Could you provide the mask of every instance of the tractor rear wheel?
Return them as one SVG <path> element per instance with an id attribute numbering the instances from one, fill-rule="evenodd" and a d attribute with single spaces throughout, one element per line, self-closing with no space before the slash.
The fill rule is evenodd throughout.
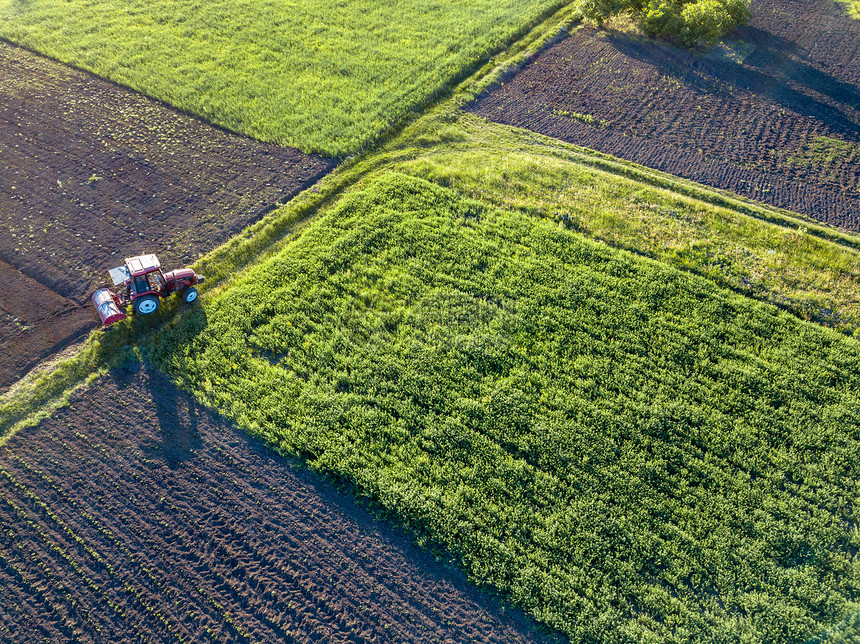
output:
<path id="1" fill-rule="evenodd" d="M 182 297 L 183 301 L 187 303 L 191 303 L 195 301 L 198 297 L 198 293 L 197 289 L 193 287 L 189 287 L 182 293 Z"/>
<path id="2" fill-rule="evenodd" d="M 134 300 L 133 308 L 135 312 L 140 315 L 147 315 L 155 312 L 159 308 L 160 302 L 158 297 L 150 295 L 147 295 Z"/>

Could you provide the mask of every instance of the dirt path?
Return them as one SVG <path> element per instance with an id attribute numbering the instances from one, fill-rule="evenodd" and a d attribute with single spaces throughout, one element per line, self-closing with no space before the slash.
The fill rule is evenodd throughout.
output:
<path id="1" fill-rule="evenodd" d="M 464 579 L 409 543 L 403 535 L 373 520 L 366 511 L 306 471 L 297 470 L 176 389 L 158 372 L 135 368 L 110 374 L 40 426 L 16 435 L 0 453 L 0 640 L 106 642 L 229 642 L 548 642 L 517 614 L 501 611 L 490 599 L 467 585 Z"/>
<path id="2" fill-rule="evenodd" d="M 166 269 L 184 266 L 228 239 L 261 217 L 274 203 L 285 201 L 334 167 L 335 161 L 257 142 L 214 128 L 126 89 L 0 41 L 0 247 L 0 354 L 0 390 L 15 381 L 33 364 L 85 330 L 77 318 L 63 328 L 56 317 L 59 300 L 65 308 L 85 303 L 94 288 L 108 281 L 106 270 L 122 263 L 123 257 L 156 251 Z M 93 309 L 89 318 L 94 325 L 99 321 Z"/>
<path id="3" fill-rule="evenodd" d="M 702 55 L 587 27 L 545 50 L 508 82 L 477 101 L 470 109 L 492 120 L 529 129 L 801 213 L 836 226 L 860 231 L 860 32 L 860 22 L 847 17 L 843 6 L 828 0 L 752 0 L 753 23 L 737 31 L 734 39 Z"/>

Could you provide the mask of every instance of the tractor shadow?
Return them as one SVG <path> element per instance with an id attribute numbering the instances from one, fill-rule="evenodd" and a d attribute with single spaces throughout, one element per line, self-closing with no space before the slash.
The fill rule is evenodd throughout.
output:
<path id="1" fill-rule="evenodd" d="M 174 384 L 166 374 L 148 362 L 142 366 L 142 387 L 151 394 L 160 438 L 160 445 L 153 445 L 153 450 L 159 452 L 170 469 L 177 469 L 185 461 L 195 456 L 203 444 L 199 427 L 200 419 L 206 417 L 207 411 L 194 397 Z M 183 342 L 189 341 L 201 331 L 207 324 L 205 309 L 198 305 L 182 305 L 186 310 L 182 312 L 183 319 L 177 329 Z M 164 342 L 173 344 L 178 338 L 170 337 L 150 340 L 153 342 Z"/>
<path id="2" fill-rule="evenodd" d="M 202 445 L 198 422 L 199 416 L 205 412 L 192 396 L 181 390 L 162 374 L 150 368 L 146 372 L 152 394 L 161 441 L 160 451 L 168 467 L 173 470 L 177 469 L 182 463 L 196 454 Z"/>

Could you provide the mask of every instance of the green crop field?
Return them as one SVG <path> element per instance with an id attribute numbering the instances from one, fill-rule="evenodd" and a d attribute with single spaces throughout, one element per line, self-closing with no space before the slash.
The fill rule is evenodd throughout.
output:
<path id="1" fill-rule="evenodd" d="M 592 241 L 551 221 L 494 207 L 417 178 L 384 172 L 363 182 L 279 252 L 206 300 L 205 307 L 175 320 L 147 347 L 152 360 L 200 396 L 281 451 L 302 456 L 311 467 L 343 480 L 384 508 L 426 542 L 451 552 L 475 582 L 499 588 L 529 613 L 579 642 L 802 642 L 856 610 L 860 576 L 852 560 L 860 544 L 855 515 L 860 449 L 859 342 L 716 286 L 707 279 Z"/>
<path id="2" fill-rule="evenodd" d="M 205 118 L 221 126 L 257 138 L 332 156 L 345 156 L 363 148 L 400 117 L 438 93 L 549 12 L 566 4 L 564 0 L 463 0 L 456 2 L 409 0 L 382 3 L 369 0 L 267 0 L 263 2 L 244 0 L 130 0 L 125 2 L 82 0 L 0 0 L 0 37 L 96 73 Z"/>
<path id="3" fill-rule="evenodd" d="M 427 118 L 411 127 L 392 147 L 392 169 L 420 177 L 491 204 L 553 221 L 567 214 L 570 226 L 588 236 L 708 277 L 716 283 L 786 308 L 799 316 L 852 333 L 860 328 L 860 242 L 856 235 L 843 233 L 792 213 L 782 212 L 707 189 L 703 186 L 526 131 L 493 124 L 463 113 L 453 118 Z"/>

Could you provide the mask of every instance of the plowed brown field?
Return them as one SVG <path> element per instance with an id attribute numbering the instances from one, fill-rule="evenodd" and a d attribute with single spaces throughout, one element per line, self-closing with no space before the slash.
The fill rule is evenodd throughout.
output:
<path id="1" fill-rule="evenodd" d="M 860 231 L 860 22 L 847 16 L 844 6 L 830 0 L 752 0 L 752 24 L 733 33 L 733 39 L 701 55 L 613 32 L 584 27 L 539 54 L 510 80 L 479 99 L 469 109 L 491 120 L 532 130 L 807 215 L 836 226 Z"/>
<path id="2" fill-rule="evenodd" d="M 0 260 L 0 385 L 11 383 L 32 367 L 39 358 L 62 348 L 94 326 L 92 310 L 62 296 L 24 275 L 4 262 Z"/>
<path id="3" fill-rule="evenodd" d="M 394 642 L 548 642 L 518 614 L 502 611 L 492 600 L 467 585 L 463 577 L 410 544 L 403 535 L 374 521 L 364 509 L 306 471 L 298 470 L 174 387 L 158 372 L 138 367 L 113 371 L 40 426 L 19 432 L 0 452 L 0 640 L 20 642 L 63 641 L 90 642 Z"/>
<path id="4" fill-rule="evenodd" d="M 40 359 L 99 322 L 95 311 L 63 314 L 76 318 L 72 324 L 53 325 L 57 313 L 73 306 L 89 307 L 88 297 L 94 287 L 107 281 L 107 269 L 122 263 L 123 257 L 156 251 L 166 268 L 178 268 L 217 246 L 333 168 L 335 161 L 245 139 L 208 125 L 116 85 L 0 41 L 0 230 L 0 275 L 0 352 L 8 356 L 0 362 L 0 389 L 10 384 Z M 88 319 L 90 324 L 78 325 L 78 319 Z"/>

